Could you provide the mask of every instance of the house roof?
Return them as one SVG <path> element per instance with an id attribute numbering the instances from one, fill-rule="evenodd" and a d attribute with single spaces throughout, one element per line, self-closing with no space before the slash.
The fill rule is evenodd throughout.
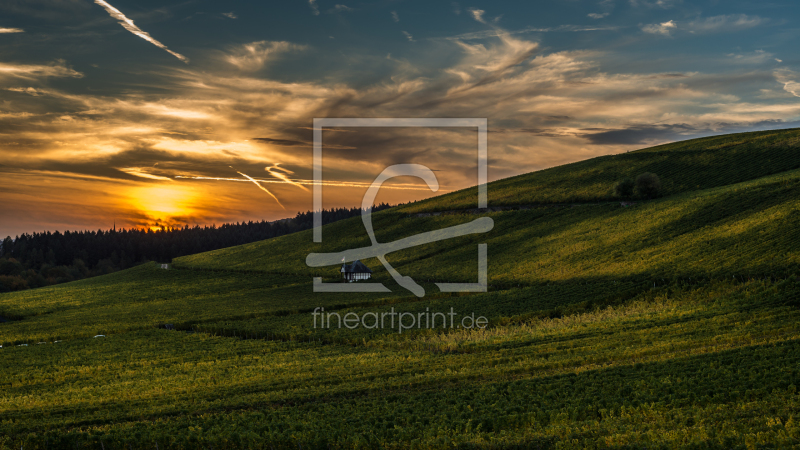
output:
<path id="1" fill-rule="evenodd" d="M 370 269 L 359 260 L 356 260 L 350 265 L 343 263 L 341 270 L 341 272 L 348 273 L 372 273 L 372 270 Z"/>

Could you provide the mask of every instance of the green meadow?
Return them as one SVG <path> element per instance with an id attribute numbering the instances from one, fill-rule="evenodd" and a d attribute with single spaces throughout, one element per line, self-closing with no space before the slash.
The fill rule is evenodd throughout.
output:
<path id="1" fill-rule="evenodd" d="M 0 296 L 0 380 L 0 448 L 174 449 L 482 448 L 486 449 L 675 448 L 800 448 L 800 130 L 780 130 L 703 138 L 588 160 L 489 183 L 489 207 L 504 206 L 504 210 L 476 211 L 474 188 L 382 211 L 372 216 L 379 243 L 491 217 L 492 231 L 405 249 L 386 256 L 393 268 L 423 285 L 427 295 L 419 298 L 398 285 L 375 257 L 364 261 L 391 293 L 313 293 L 313 277 L 331 284 L 340 280 L 339 267 L 310 268 L 304 263 L 309 252 L 335 252 L 371 244 L 359 217 L 324 226 L 322 243 L 313 243 L 311 230 L 256 243 L 178 258 L 167 271 L 152 263 L 109 275 Z M 418 318 L 435 312 L 486 317 L 489 325 L 482 329 L 448 326 L 413 328 L 314 326 L 317 308 L 339 316 L 402 313 Z M 616 197 L 615 183 L 648 171 L 661 177 L 662 195 L 654 199 Z M 488 245 L 488 288 L 486 293 L 442 293 L 434 283 L 476 283 L 478 243 Z"/>

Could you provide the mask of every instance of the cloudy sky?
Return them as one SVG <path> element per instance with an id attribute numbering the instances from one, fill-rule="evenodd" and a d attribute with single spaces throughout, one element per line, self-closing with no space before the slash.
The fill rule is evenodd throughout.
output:
<path id="1" fill-rule="evenodd" d="M 489 178 L 493 180 L 582 159 L 710 134 L 797 126 L 800 115 L 799 3 L 792 1 L 682 0 L 448 1 L 384 1 L 322 0 L 262 1 L 3 0 L 0 9 L 0 236 L 47 230 L 131 227 L 175 226 L 284 218 L 311 208 L 312 123 L 315 117 L 487 117 L 489 125 Z M 324 131 L 324 207 L 359 206 L 366 185 L 390 163 L 420 163 L 436 171 L 443 193 L 476 184 L 476 129 L 365 129 L 343 128 Z M 433 195 L 410 178 L 396 181 L 378 200 L 396 203 Z"/>

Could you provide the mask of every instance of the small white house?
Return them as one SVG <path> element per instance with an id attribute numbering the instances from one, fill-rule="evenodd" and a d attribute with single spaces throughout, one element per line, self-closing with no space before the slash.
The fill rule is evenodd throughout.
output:
<path id="1" fill-rule="evenodd" d="M 344 280 L 350 282 L 369 279 L 371 278 L 372 271 L 359 260 L 356 260 L 350 265 L 343 263 L 340 272 L 342 273 Z"/>

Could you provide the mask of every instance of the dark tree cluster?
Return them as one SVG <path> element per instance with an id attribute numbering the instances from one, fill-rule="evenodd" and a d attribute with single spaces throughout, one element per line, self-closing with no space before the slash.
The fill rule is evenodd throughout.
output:
<path id="1" fill-rule="evenodd" d="M 263 240 L 313 228 L 313 212 L 300 212 L 293 218 L 270 222 L 247 222 L 200 227 L 166 228 L 155 231 L 148 229 L 132 229 L 65 232 L 48 232 L 24 234 L 14 239 L 8 237 L 3 240 L 0 249 L 0 292 L 5 292 L 45 286 L 105 274 L 124 269 L 149 261 L 168 263 L 174 258 Z M 322 210 L 323 225 L 363 214 L 360 208 Z M 374 212 L 386 209 L 391 206 L 385 203 L 373 207 Z"/>
<path id="2" fill-rule="evenodd" d="M 615 185 L 614 191 L 617 196 L 623 198 L 632 198 L 635 194 L 641 198 L 648 199 L 657 198 L 661 193 L 661 183 L 659 177 L 655 174 L 646 172 L 637 176 L 635 180 L 629 178 L 625 178 Z"/>

